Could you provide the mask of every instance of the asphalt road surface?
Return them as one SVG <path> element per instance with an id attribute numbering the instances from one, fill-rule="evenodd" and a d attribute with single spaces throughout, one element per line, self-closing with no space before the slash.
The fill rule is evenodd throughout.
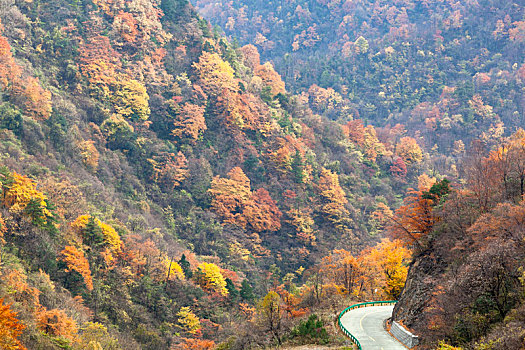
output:
<path id="1" fill-rule="evenodd" d="M 394 305 L 386 306 L 374 306 L 355 309 L 348 312 L 341 318 L 341 322 L 346 329 L 359 340 L 363 350 L 407 350 L 404 346 L 394 338 L 384 329 L 383 324 L 384 320 L 391 317 Z"/>

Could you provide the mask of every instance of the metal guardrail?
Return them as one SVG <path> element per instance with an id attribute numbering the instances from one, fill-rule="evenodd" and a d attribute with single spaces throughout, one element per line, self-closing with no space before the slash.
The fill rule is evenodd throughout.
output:
<path id="1" fill-rule="evenodd" d="M 364 307 L 375 306 L 381 306 L 394 304 L 398 302 L 396 299 L 392 301 L 379 301 L 367 302 L 355 304 L 345 309 L 339 314 L 338 319 L 338 324 L 343 333 L 351 339 L 354 344 L 356 344 L 359 350 L 362 350 L 362 346 L 355 336 L 354 336 L 342 325 L 341 321 L 341 317 L 349 311 L 355 309 Z"/>

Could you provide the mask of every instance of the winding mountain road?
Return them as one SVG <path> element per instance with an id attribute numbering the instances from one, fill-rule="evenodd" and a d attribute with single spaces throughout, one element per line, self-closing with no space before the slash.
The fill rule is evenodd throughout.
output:
<path id="1" fill-rule="evenodd" d="M 407 350 L 404 346 L 394 338 L 384 329 L 383 324 L 384 320 L 391 317 L 394 305 L 376 306 L 357 308 L 349 311 L 341 317 L 341 322 L 346 329 L 359 340 L 363 350 Z"/>

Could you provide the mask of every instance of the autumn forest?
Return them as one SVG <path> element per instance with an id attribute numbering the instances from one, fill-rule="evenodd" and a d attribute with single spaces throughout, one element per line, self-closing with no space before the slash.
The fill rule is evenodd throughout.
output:
<path id="1" fill-rule="evenodd" d="M 265 0 L 0 0 L 0 350 L 268 349 L 310 346 L 314 349 L 353 349 L 353 345 L 337 326 L 337 314 L 352 303 L 398 299 L 392 317 L 421 338 L 419 349 L 524 349 L 525 343 L 525 6 L 521 0 Z"/>

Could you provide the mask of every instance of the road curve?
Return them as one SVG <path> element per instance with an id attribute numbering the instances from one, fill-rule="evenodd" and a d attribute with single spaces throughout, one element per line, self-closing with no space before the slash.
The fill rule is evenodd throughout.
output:
<path id="1" fill-rule="evenodd" d="M 394 338 L 384 329 L 383 324 L 384 320 L 391 317 L 394 305 L 386 306 L 374 306 L 358 308 L 349 311 L 341 317 L 341 323 L 347 330 L 359 340 L 363 350 L 407 350 L 404 346 Z"/>

